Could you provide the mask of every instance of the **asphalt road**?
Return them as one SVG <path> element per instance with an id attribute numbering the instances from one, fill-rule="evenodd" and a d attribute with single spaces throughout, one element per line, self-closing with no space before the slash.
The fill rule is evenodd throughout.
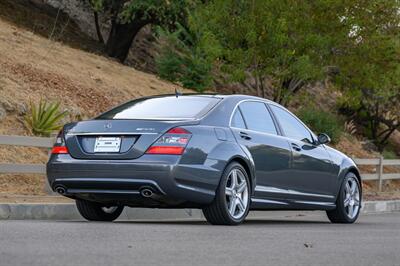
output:
<path id="1" fill-rule="evenodd" d="M 91 223 L 80 221 L 0 221 L 0 265 L 33 265 L 58 265 L 190 265 L 308 265 L 400 265 L 400 213 L 362 216 L 355 225 L 338 225 L 330 224 L 322 212 L 269 212 L 266 219 L 250 219 L 243 225 L 234 227 L 222 226 L 211 226 L 200 220 L 162 221 L 119 221 L 112 223 Z"/>

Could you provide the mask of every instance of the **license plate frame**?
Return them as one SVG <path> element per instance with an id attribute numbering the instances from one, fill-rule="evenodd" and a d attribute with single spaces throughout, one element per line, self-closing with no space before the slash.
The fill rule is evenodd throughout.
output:
<path id="1" fill-rule="evenodd" d="M 94 149 L 94 153 L 118 153 L 120 152 L 121 144 L 121 137 L 96 137 Z"/>

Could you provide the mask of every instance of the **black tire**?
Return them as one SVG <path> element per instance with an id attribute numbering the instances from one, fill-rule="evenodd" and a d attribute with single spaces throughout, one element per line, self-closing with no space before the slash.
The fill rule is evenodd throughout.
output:
<path id="1" fill-rule="evenodd" d="M 223 173 L 221 178 L 220 183 L 217 189 L 215 198 L 211 204 L 203 209 L 203 213 L 205 217 L 210 224 L 217 225 L 237 225 L 242 223 L 245 219 L 248 214 L 250 205 L 250 193 L 251 189 L 248 175 L 246 171 L 241 164 L 235 162 L 231 162 L 225 169 Z M 227 206 L 227 202 L 225 188 L 227 184 L 228 180 L 229 174 L 233 169 L 239 170 L 244 176 L 246 180 L 248 192 L 248 202 L 244 213 L 241 217 L 237 219 L 233 217 L 229 212 Z"/>
<path id="2" fill-rule="evenodd" d="M 349 171 L 343 180 L 336 202 L 336 209 L 332 210 L 326 212 L 329 219 L 332 223 L 346 223 L 350 224 L 355 222 L 357 219 L 359 215 L 361 208 L 361 202 L 362 198 L 361 193 L 361 188 L 360 183 L 357 177 L 354 173 L 350 172 Z M 359 207 L 356 214 L 353 218 L 350 218 L 347 213 L 344 201 L 346 197 L 346 193 L 345 189 L 346 185 L 349 181 L 349 179 L 354 180 L 355 180 L 356 183 L 358 188 L 359 194 L 359 203 L 358 205 Z"/>
<path id="3" fill-rule="evenodd" d="M 93 221 L 113 221 L 119 217 L 123 210 L 124 206 L 117 206 L 116 209 L 110 212 L 107 212 L 103 209 L 105 206 L 98 203 L 88 201 L 84 200 L 76 200 L 76 205 L 79 212 L 86 220 Z"/>

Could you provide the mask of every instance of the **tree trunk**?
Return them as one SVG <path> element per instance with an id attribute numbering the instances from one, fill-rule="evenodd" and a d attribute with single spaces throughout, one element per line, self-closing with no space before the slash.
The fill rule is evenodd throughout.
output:
<path id="1" fill-rule="evenodd" d="M 139 32 L 144 26 L 148 24 L 148 21 L 144 21 L 139 18 L 129 23 L 124 24 L 120 24 L 115 21 L 112 23 L 112 27 L 106 44 L 106 52 L 109 56 L 117 59 L 123 63 L 127 57 L 129 50 L 134 39 Z"/>
<path id="2" fill-rule="evenodd" d="M 284 106 L 288 105 L 290 101 L 292 96 L 296 94 L 304 85 L 304 81 L 300 79 L 291 78 L 283 81 L 280 88 L 278 90 L 277 88 L 279 97 L 277 97 L 276 101 L 280 104 Z"/>
<path id="3" fill-rule="evenodd" d="M 95 26 L 97 35 L 98 37 L 98 41 L 103 44 L 104 44 L 104 39 L 102 35 L 99 23 L 98 14 L 95 10 L 93 13 L 94 13 Z"/>

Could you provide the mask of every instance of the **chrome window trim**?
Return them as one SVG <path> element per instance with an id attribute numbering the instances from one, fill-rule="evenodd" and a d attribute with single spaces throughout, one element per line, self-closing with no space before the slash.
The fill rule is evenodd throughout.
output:
<path id="1" fill-rule="evenodd" d="M 230 116 L 229 125 L 229 127 L 233 127 L 231 125 L 233 116 L 236 110 L 241 103 L 250 101 L 251 102 L 260 102 L 269 105 L 273 105 L 277 107 L 282 109 L 287 112 L 291 115 L 305 127 L 307 131 L 311 134 L 314 139 L 315 137 L 314 141 L 317 139 L 316 136 L 309 127 L 304 124 L 299 118 L 286 108 L 274 102 L 269 100 L 255 99 L 243 99 L 245 100 L 241 100 L 237 103 L 236 104 Z M 259 131 L 255 131 L 253 132 L 258 132 L 259 134 Z M 284 134 L 285 137 L 290 138 L 285 135 Z M 273 115 L 275 115 L 274 112 Z M 245 129 L 248 130 L 250 129 Z"/>
<path id="2" fill-rule="evenodd" d="M 268 104 L 269 100 L 265 100 L 249 99 L 243 99 L 245 100 L 240 100 L 235 106 L 230 116 L 229 123 L 229 128 L 238 129 L 249 131 L 253 132 L 258 133 L 266 134 L 276 136 L 281 136 L 279 133 L 280 130 L 278 129 L 276 124 L 275 124 L 273 115 L 266 105 L 266 111 L 270 114 L 271 118 L 273 121 L 276 132 L 276 134 L 273 134 L 265 132 L 253 130 L 245 128 L 239 128 L 232 126 L 232 122 L 233 116 L 236 111 L 241 103 L 246 102 L 259 102 L 264 104 Z M 246 125 L 247 125 L 246 121 L 242 113 L 242 117 Z"/>
<path id="3" fill-rule="evenodd" d="M 318 139 L 317 138 L 316 136 L 309 127 L 304 124 L 298 117 L 286 108 L 274 102 L 271 102 L 268 104 L 273 105 L 287 112 L 293 117 L 302 125 L 303 125 L 308 132 L 309 132 L 312 137 L 314 142 Z M 286 137 L 293 140 L 300 141 L 302 140 L 297 140 L 292 138 L 285 135 L 285 137 Z M 285 134 L 284 130 L 282 128 L 283 134 Z M 277 117 L 278 123 L 279 121 Z M 315 143 L 311 143 L 309 144 L 313 144 Z M 273 110 L 272 111 L 273 113 Z"/>
<path id="4" fill-rule="evenodd" d="M 276 134 L 266 133 L 268 132 L 257 131 L 245 128 L 240 128 L 231 126 L 230 128 L 234 129 L 241 130 L 248 132 L 254 132 L 254 133 L 267 135 L 275 137 L 287 138 L 287 137 L 282 135 Z"/>

